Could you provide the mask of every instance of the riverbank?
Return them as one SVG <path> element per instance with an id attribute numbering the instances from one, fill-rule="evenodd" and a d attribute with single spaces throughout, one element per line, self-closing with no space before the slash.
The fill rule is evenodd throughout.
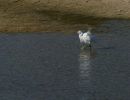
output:
<path id="1" fill-rule="evenodd" d="M 74 31 L 80 29 L 84 29 L 92 25 L 96 25 L 102 22 L 102 18 L 118 18 L 129 19 L 130 17 L 130 6 L 129 8 L 130 1 L 128 0 L 97 0 L 99 1 L 91 0 L 66 0 L 62 1 L 58 0 L 29 0 L 31 1 L 23 0 L 11 0 L 9 1 L 5 0 L 1 0 L 0 3 L 0 32 L 51 32 L 51 31 L 55 32 L 59 31 L 61 32 L 68 31 Z"/>

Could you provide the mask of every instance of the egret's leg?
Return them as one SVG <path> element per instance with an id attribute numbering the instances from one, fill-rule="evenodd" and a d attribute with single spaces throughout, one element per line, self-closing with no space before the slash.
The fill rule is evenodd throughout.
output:
<path id="1" fill-rule="evenodd" d="M 85 45 L 82 45 L 81 48 L 81 50 L 84 50 L 85 49 Z"/>
<path id="2" fill-rule="evenodd" d="M 91 40 L 88 46 L 91 48 L 92 47 Z"/>
<path id="3" fill-rule="evenodd" d="M 90 43 L 89 45 L 90 49 L 92 46 Z"/>
<path id="4" fill-rule="evenodd" d="M 82 45 L 81 49 L 84 50 L 88 48 L 88 45 L 84 45 L 86 44 Z"/>

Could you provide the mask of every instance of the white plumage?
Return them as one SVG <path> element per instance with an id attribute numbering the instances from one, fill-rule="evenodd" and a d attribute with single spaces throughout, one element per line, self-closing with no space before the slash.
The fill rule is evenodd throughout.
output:
<path id="1" fill-rule="evenodd" d="M 77 33 L 79 34 L 80 43 L 85 45 L 89 45 L 87 46 L 91 47 L 91 33 L 89 29 L 87 32 L 83 33 L 83 32 L 79 30 Z"/>

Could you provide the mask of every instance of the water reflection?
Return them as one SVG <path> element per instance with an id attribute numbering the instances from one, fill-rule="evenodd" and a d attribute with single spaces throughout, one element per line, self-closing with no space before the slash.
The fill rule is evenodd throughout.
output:
<path id="1" fill-rule="evenodd" d="M 91 55 L 90 54 L 91 51 L 90 50 L 84 51 L 83 49 L 80 53 L 79 62 L 80 60 L 80 68 L 79 66 L 80 70 L 80 74 L 81 78 L 89 77 L 89 73 L 91 65 L 90 64 L 91 61 L 90 60 Z"/>
<path id="2" fill-rule="evenodd" d="M 88 49 L 84 50 L 81 50 L 79 56 L 79 66 L 80 78 L 79 82 L 80 88 L 82 92 L 81 100 L 90 99 L 92 97 L 91 88 L 91 78 L 92 64 L 92 60 L 96 55 L 96 53 L 94 49 Z"/>
<path id="3" fill-rule="evenodd" d="M 82 81 L 81 83 L 85 83 L 88 82 L 91 75 L 90 76 L 91 66 L 91 59 L 95 57 L 96 53 L 95 53 L 94 49 L 85 49 L 87 50 L 82 50 L 80 51 L 79 60 L 80 64 L 79 67 L 80 73 L 80 77 Z"/>

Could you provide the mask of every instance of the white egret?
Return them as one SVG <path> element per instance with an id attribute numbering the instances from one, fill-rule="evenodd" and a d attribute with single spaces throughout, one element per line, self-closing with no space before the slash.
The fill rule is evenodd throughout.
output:
<path id="1" fill-rule="evenodd" d="M 91 33 L 89 29 L 88 31 L 84 33 L 80 30 L 77 32 L 79 35 L 80 43 L 85 46 L 91 47 Z"/>

